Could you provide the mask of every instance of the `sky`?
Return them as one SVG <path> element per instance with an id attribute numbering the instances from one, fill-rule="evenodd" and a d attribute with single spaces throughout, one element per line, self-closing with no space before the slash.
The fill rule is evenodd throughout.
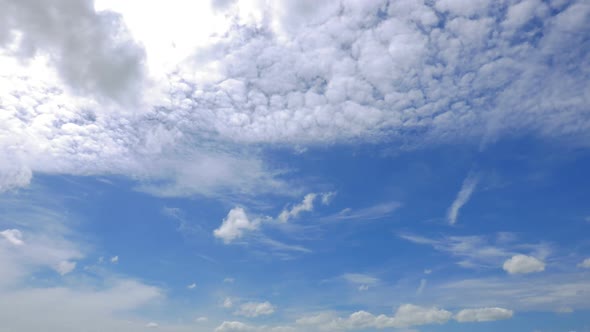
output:
<path id="1" fill-rule="evenodd" d="M 0 332 L 60 331 L 269 332 L 389 331 L 458 332 L 524 331 L 533 332 L 590 332 L 590 2 L 582 0 L 347 0 L 333 1 L 289 0 L 167 0 L 0 0 L 0 253 Z"/>

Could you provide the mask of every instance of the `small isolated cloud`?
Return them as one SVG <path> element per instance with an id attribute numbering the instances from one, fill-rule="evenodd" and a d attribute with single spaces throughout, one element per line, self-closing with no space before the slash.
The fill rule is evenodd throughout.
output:
<path id="1" fill-rule="evenodd" d="M 145 327 L 150 328 L 158 328 L 159 326 L 160 325 L 154 322 L 150 322 L 146 324 Z"/>
<path id="2" fill-rule="evenodd" d="M 234 240 L 242 237 L 246 231 L 250 231 L 255 230 L 259 227 L 261 221 L 257 220 L 251 221 L 248 217 L 246 213 L 243 208 L 239 207 L 235 207 L 229 211 L 228 215 L 223 221 L 219 228 L 214 230 L 214 236 L 223 240 L 226 244 L 231 242 Z"/>
<path id="3" fill-rule="evenodd" d="M 119 261 L 119 256 L 115 256 L 111 257 L 110 261 L 112 262 L 110 263 L 117 264 Z"/>
<path id="4" fill-rule="evenodd" d="M 314 193 L 310 193 L 306 195 L 301 203 L 294 206 L 290 209 L 285 209 L 278 215 L 278 220 L 282 222 L 286 222 L 290 219 L 298 217 L 300 213 L 313 211 L 314 205 L 314 201 L 318 195 Z"/>
<path id="5" fill-rule="evenodd" d="M 586 259 L 577 265 L 577 266 L 581 268 L 585 268 L 590 269 L 590 258 L 586 258 Z"/>
<path id="6" fill-rule="evenodd" d="M 426 269 L 423 271 L 425 272 L 423 273 L 428 275 L 432 273 L 432 270 L 430 269 Z"/>
<path id="7" fill-rule="evenodd" d="M 187 286 L 188 289 L 192 289 L 196 288 L 196 283 L 193 283 Z"/>
<path id="8" fill-rule="evenodd" d="M 199 323 L 207 322 L 208 321 L 208 317 L 202 316 L 195 319 L 195 321 Z"/>
<path id="9" fill-rule="evenodd" d="M 14 245 L 19 246 L 24 244 L 24 242 L 22 239 L 22 233 L 17 229 L 7 229 L 5 230 L 0 232 L 0 236 L 4 237 L 7 241 Z"/>
<path id="10" fill-rule="evenodd" d="M 365 284 L 361 285 L 360 285 L 358 289 L 360 291 L 367 291 L 369 288 L 369 286 Z"/>
<path id="11" fill-rule="evenodd" d="M 71 272 L 75 269 L 76 265 L 76 262 L 66 261 L 60 261 L 56 267 L 56 271 L 62 276 L 67 274 Z"/>
<path id="12" fill-rule="evenodd" d="M 234 314 L 249 317 L 257 317 L 263 315 L 269 315 L 275 313 L 275 308 L 270 302 L 266 301 L 267 302 L 251 302 L 243 303 L 239 308 Z"/>
<path id="13" fill-rule="evenodd" d="M 542 261 L 534 257 L 519 254 L 505 261 L 502 268 L 510 274 L 523 274 L 544 271 L 545 265 Z"/>
<path id="14" fill-rule="evenodd" d="M 235 279 L 233 278 L 228 277 L 224 279 L 223 282 L 226 283 L 234 283 L 235 281 Z"/>
<path id="15" fill-rule="evenodd" d="M 225 308 L 232 308 L 233 306 L 233 301 L 230 299 L 232 298 L 226 297 L 223 302 L 222 306 Z"/>
<path id="16" fill-rule="evenodd" d="M 468 309 L 461 310 L 455 315 L 455 319 L 459 322 L 481 322 L 508 319 L 513 316 L 513 311 L 507 309 L 495 307 L 490 308 Z"/>
<path id="17" fill-rule="evenodd" d="M 460 210 L 469 200 L 478 183 L 479 179 L 476 175 L 470 174 L 464 181 L 460 190 L 456 198 L 451 205 L 448 210 L 447 217 L 449 224 L 454 225 L 456 222 L 459 215 Z"/>

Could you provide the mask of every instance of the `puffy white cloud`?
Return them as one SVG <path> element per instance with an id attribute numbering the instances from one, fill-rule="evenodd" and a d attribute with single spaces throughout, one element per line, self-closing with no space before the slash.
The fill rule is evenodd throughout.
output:
<path id="1" fill-rule="evenodd" d="M 115 256 L 111 257 L 110 261 L 112 262 L 110 263 L 117 264 L 119 261 L 119 256 Z"/>
<path id="2" fill-rule="evenodd" d="M 507 309 L 495 307 L 489 308 L 465 309 L 460 311 L 455 315 L 455 319 L 459 322 L 479 322 L 500 320 L 505 319 L 510 319 L 513 315 L 513 311 Z"/>
<path id="3" fill-rule="evenodd" d="M 26 185 L 35 173 L 88 175 L 107 174 L 123 175 L 139 181 L 139 188 L 155 195 L 171 196 L 199 194 L 219 196 L 288 191 L 280 177 L 281 171 L 269 167 L 255 143 L 300 146 L 353 141 L 377 142 L 403 140 L 408 147 L 463 141 L 488 143 L 506 135 L 531 134 L 549 138 L 576 137 L 572 142 L 586 144 L 590 127 L 586 114 L 588 81 L 584 74 L 590 63 L 583 34 L 573 32 L 587 31 L 590 6 L 581 0 L 555 7 L 553 17 L 527 3 L 501 2 L 492 6 L 485 0 L 470 1 L 442 0 L 437 2 L 409 1 L 361 3 L 353 0 L 321 5 L 300 1 L 252 2 L 216 7 L 227 20 L 217 35 L 207 40 L 188 61 L 173 65 L 174 71 L 144 87 L 143 50 L 127 36 L 123 20 L 133 25 L 140 10 L 124 10 L 123 18 L 109 11 L 95 12 L 91 1 L 40 0 L 2 1 L 0 43 L 7 51 L 0 56 L 0 154 L 8 157 L 0 163 L 0 190 Z M 137 108 L 125 109 L 95 97 L 74 97 L 44 64 L 45 58 L 71 87 L 121 99 L 139 94 L 145 97 Z M 544 18 L 533 27 L 537 33 L 523 33 L 514 38 L 514 30 L 505 26 L 524 26 L 531 16 Z M 182 22 L 202 22 L 185 15 L 201 11 L 185 10 Z M 173 36 L 188 40 L 197 28 L 188 33 Z M 83 28 L 70 29 L 70 23 Z M 147 59 L 159 58 L 148 53 Z M 498 15 L 507 12 L 506 20 Z"/>
<path id="4" fill-rule="evenodd" d="M 250 221 L 243 208 L 239 207 L 235 207 L 229 211 L 228 215 L 223 221 L 219 228 L 215 229 L 213 233 L 215 237 L 222 239 L 225 243 L 229 243 L 236 239 L 241 238 L 246 231 L 256 230 L 260 224 L 260 220 L 256 220 Z"/>
<path id="5" fill-rule="evenodd" d="M 249 317 L 257 317 L 263 315 L 269 315 L 274 313 L 276 309 L 270 302 L 267 301 L 263 302 L 249 302 L 241 304 L 238 310 L 233 314 Z"/>
<path id="6" fill-rule="evenodd" d="M 590 269 L 590 258 L 586 258 L 586 259 L 582 261 L 582 262 L 578 264 L 578 267 L 582 268 L 586 268 Z"/>
<path id="7" fill-rule="evenodd" d="M 196 319 L 195 321 L 200 323 L 207 322 L 209 320 L 208 317 L 202 316 L 197 318 Z"/>
<path id="8" fill-rule="evenodd" d="M 193 283 L 187 286 L 188 289 L 192 289 L 196 288 L 196 283 Z"/>
<path id="9" fill-rule="evenodd" d="M 150 322 L 145 325 L 148 328 L 158 328 L 159 326 L 160 325 L 154 322 Z"/>
<path id="10" fill-rule="evenodd" d="M 545 263 L 534 257 L 520 254 L 512 257 L 504 262 L 503 269 L 510 274 L 523 274 L 544 271 L 545 267 Z"/>
<path id="11" fill-rule="evenodd" d="M 17 229 L 7 229 L 5 230 L 0 232 L 0 235 L 9 242 L 14 245 L 19 246 L 24 244 L 23 240 L 22 239 L 22 233 Z"/>
<path id="12" fill-rule="evenodd" d="M 297 320 L 297 324 L 308 326 L 314 326 L 324 330 L 359 329 L 378 328 L 378 329 L 389 328 L 402 328 L 430 324 L 441 324 L 446 322 L 452 317 L 452 313 L 445 310 L 432 307 L 422 307 L 410 304 L 404 304 L 399 307 L 393 316 L 389 316 L 381 314 L 376 316 L 366 311 L 359 311 L 352 313 L 349 317 L 343 318 L 333 316 L 333 315 L 324 313 L 317 315 L 303 317 Z"/>
<path id="13" fill-rule="evenodd" d="M 476 187 L 478 182 L 478 177 L 471 174 L 464 181 L 460 190 L 448 211 L 447 216 L 448 220 L 451 225 L 455 224 L 459 215 L 460 209 L 467 203 Z"/>

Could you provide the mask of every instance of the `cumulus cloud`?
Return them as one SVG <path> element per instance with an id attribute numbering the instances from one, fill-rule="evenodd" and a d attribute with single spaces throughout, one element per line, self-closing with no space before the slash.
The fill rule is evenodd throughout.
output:
<path id="1" fill-rule="evenodd" d="M 112 262 L 110 263 L 117 264 L 119 261 L 119 256 L 115 256 L 111 257 L 110 261 Z"/>
<path id="2" fill-rule="evenodd" d="M 545 263 L 534 257 L 520 254 L 512 257 L 504 262 L 503 269 L 510 274 L 524 274 L 545 271 Z"/>
<path id="3" fill-rule="evenodd" d="M 453 202 L 448 211 L 447 216 L 448 221 L 451 225 L 455 224 L 459 215 L 460 209 L 467 203 L 476 187 L 479 180 L 477 176 L 471 174 L 465 179 L 459 192 L 456 198 Z"/>
<path id="4" fill-rule="evenodd" d="M 196 288 L 196 283 L 191 283 L 193 284 L 189 284 L 187 287 L 188 289 L 192 289 Z"/>
<path id="5" fill-rule="evenodd" d="M 269 315 L 274 313 L 276 309 L 270 302 L 267 301 L 263 302 L 249 302 L 241 304 L 238 310 L 233 314 L 249 317 L 257 317 L 263 315 Z"/>
<path id="6" fill-rule="evenodd" d="M 582 268 L 586 268 L 590 269 L 590 258 L 588 258 L 582 261 L 582 262 L 578 264 L 578 267 Z"/>
<path id="7" fill-rule="evenodd" d="M 527 134 L 549 138 L 577 137 L 568 141 L 586 144 L 590 127 L 586 111 L 590 96 L 586 70 L 590 65 L 586 37 L 578 31 L 588 31 L 590 6 L 581 0 L 547 10 L 533 1 L 493 3 L 485 1 L 379 1 L 363 4 L 353 0 L 319 5 L 293 1 L 265 2 L 215 6 L 228 21 L 227 28 L 206 41 L 188 61 L 183 62 L 149 88 L 144 87 L 144 52 L 129 36 L 119 15 L 106 11 L 96 12 L 91 1 L 40 0 L 2 1 L 0 44 L 6 50 L 0 57 L 0 120 L 0 153 L 8 158 L 0 163 L 0 191 L 26 185 L 34 174 L 121 175 L 137 180 L 139 189 L 161 196 L 246 194 L 290 191 L 280 179 L 281 170 L 272 169 L 252 143 L 299 146 L 354 142 L 387 142 L 403 140 L 408 147 L 455 142 L 492 142 L 503 136 Z M 132 112 L 90 96 L 74 96 L 69 92 L 73 88 L 121 100 L 137 94 L 154 95 Z M 45 61 L 49 63 L 70 88 L 55 80 Z"/>
<path id="8" fill-rule="evenodd" d="M 500 320 L 504 319 L 508 319 L 512 317 L 514 311 L 502 308 L 493 307 L 491 308 L 465 309 L 460 311 L 455 315 L 455 319 L 459 322 L 480 322 Z"/>
<path id="9" fill-rule="evenodd" d="M 380 329 L 389 328 L 402 328 L 430 324 L 441 324 L 447 322 L 452 316 L 451 312 L 433 307 L 422 307 L 410 304 L 404 304 L 399 307 L 393 316 L 389 316 L 381 314 L 377 316 L 365 311 L 358 311 L 345 318 L 336 317 L 332 315 L 325 314 L 303 317 L 297 320 L 298 325 L 313 326 L 327 330 L 360 329 L 376 328 Z"/>
<path id="10" fill-rule="evenodd" d="M 256 230 L 260 224 L 260 220 L 250 220 L 242 207 L 235 207 L 229 211 L 228 215 L 223 221 L 219 228 L 215 229 L 213 233 L 215 237 L 222 239 L 225 243 L 229 243 L 243 236 L 248 231 Z"/>

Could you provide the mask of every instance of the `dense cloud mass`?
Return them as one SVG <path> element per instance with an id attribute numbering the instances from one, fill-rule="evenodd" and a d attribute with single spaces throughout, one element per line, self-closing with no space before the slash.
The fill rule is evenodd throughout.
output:
<path id="1" fill-rule="evenodd" d="M 11 52 L 25 60 L 38 54 L 46 55 L 61 77 L 74 91 L 79 91 L 124 101 L 131 101 L 137 97 L 143 84 L 144 72 L 143 64 L 144 52 L 132 39 L 129 35 L 120 16 L 112 12 L 95 12 L 92 0 L 21 0 L 17 1 L 3 0 L 0 3 L 2 10 L 0 14 L 0 46 L 13 45 Z"/>
<path id="2" fill-rule="evenodd" d="M 11 157 L 0 165 L 0 188 L 5 189 L 26 185 L 35 172 L 77 174 L 121 174 L 148 181 L 141 189 L 166 196 L 228 192 L 278 191 L 284 186 L 251 143 L 277 143 L 286 146 L 329 144 L 337 142 L 392 142 L 403 148 L 473 139 L 483 145 L 505 136 L 526 133 L 549 138 L 576 138 L 577 145 L 588 141 L 589 56 L 590 6 L 583 1 L 475 1 L 466 3 L 454 1 L 423 2 L 417 1 L 340 1 L 319 5 L 306 1 L 259 2 L 248 14 L 238 10 L 239 4 L 228 1 L 219 2 L 214 12 L 224 12 L 232 23 L 226 32 L 210 38 L 163 80 L 145 85 L 142 49 L 131 39 L 120 16 L 110 11 L 96 12 L 91 1 L 3 1 L 0 34 L 3 59 L 14 65 L 0 68 L 1 96 L 0 152 Z M 59 80 L 44 66 L 46 62 L 56 70 Z M 235 175 L 238 169 L 248 169 L 245 176 Z M 139 99 L 132 107 L 120 102 Z M 114 104 L 99 96 L 119 101 Z"/>

